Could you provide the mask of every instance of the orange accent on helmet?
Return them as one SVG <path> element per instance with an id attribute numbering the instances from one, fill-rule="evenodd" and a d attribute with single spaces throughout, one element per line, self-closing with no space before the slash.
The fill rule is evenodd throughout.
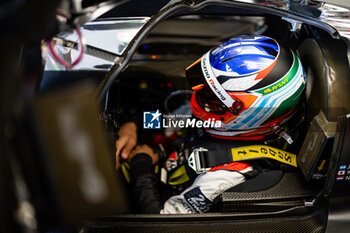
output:
<path id="1" fill-rule="evenodd" d="M 193 87 L 192 88 L 193 92 L 194 90 L 195 92 L 200 90 L 204 88 L 205 86 L 205 84 L 200 84 L 198 85 L 197 85 Z"/>
<path id="2" fill-rule="evenodd" d="M 262 79 L 267 76 L 267 73 L 268 75 L 274 66 L 275 66 L 277 59 L 272 63 L 272 64 L 265 69 L 259 72 L 255 79 L 256 80 L 258 80 Z"/>
<path id="3" fill-rule="evenodd" d="M 248 94 L 245 92 L 228 92 L 229 95 L 235 99 L 237 99 L 241 101 L 243 103 L 244 109 L 248 109 L 254 102 L 258 97 L 257 96 L 252 94 Z"/>

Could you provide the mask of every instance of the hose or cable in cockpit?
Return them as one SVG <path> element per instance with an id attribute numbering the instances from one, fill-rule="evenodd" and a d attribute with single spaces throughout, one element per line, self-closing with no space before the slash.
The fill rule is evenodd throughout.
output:
<path id="1" fill-rule="evenodd" d="M 164 106 L 165 110 L 169 115 L 170 111 L 168 107 L 168 101 L 173 97 L 179 95 L 192 95 L 193 91 L 191 90 L 178 90 L 173 92 L 172 92 L 165 98 L 164 102 Z"/>

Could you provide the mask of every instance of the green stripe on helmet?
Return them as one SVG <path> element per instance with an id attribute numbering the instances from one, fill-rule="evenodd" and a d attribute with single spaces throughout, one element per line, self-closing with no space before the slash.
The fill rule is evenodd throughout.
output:
<path id="1" fill-rule="evenodd" d="M 286 75 L 284 76 L 278 81 L 272 84 L 265 88 L 255 91 L 257 93 L 264 95 L 266 95 L 278 90 L 286 85 L 295 77 L 299 67 L 301 65 L 299 60 L 293 51 L 293 57 L 294 59 L 292 67 Z"/>
<path id="2" fill-rule="evenodd" d="M 306 84 L 302 83 L 296 92 L 287 99 L 282 102 L 276 110 L 265 122 L 268 122 L 277 118 L 287 113 L 288 112 L 297 105 L 297 104 L 304 89 L 305 85 Z"/>

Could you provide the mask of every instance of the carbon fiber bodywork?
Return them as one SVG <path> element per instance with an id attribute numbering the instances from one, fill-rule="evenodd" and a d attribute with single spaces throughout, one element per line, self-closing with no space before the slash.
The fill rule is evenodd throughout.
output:
<path id="1" fill-rule="evenodd" d="M 238 217 L 222 214 L 213 215 L 203 214 L 192 216 L 187 215 L 181 216 L 177 215 L 173 216 L 125 216 L 121 217 L 117 216 L 108 218 L 98 222 L 93 222 L 84 226 L 82 232 L 87 233 L 138 232 L 136 233 L 149 232 L 155 233 L 159 232 L 164 233 L 186 232 L 190 233 L 203 232 L 224 232 L 247 233 L 270 233 L 274 232 L 307 233 L 316 233 L 325 231 L 327 220 L 327 209 L 325 205 L 321 208 L 307 214 L 303 213 L 295 216 L 276 217 L 255 216 L 255 217 L 247 215 Z"/>
<path id="2" fill-rule="evenodd" d="M 250 211 L 254 210 L 257 211 L 273 211 L 284 210 L 291 207 L 304 206 L 304 202 L 307 200 L 311 200 L 319 191 L 320 187 L 316 185 L 308 184 L 300 173 L 285 173 L 280 182 L 270 189 L 258 192 L 226 192 L 222 194 L 223 201 L 222 208 L 223 211 L 235 212 Z"/>

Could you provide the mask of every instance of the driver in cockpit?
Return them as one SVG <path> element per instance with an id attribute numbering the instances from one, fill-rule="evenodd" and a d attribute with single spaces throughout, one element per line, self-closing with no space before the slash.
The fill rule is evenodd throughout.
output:
<path id="1" fill-rule="evenodd" d="M 186 135 L 177 140 L 177 144 L 167 151 L 166 164 L 173 162 L 171 166 L 165 166 L 167 177 L 157 178 L 154 174 L 154 170 L 152 166 L 158 163 L 160 151 L 156 152 L 147 145 L 137 145 L 137 125 L 132 122 L 125 123 L 118 132 L 119 138 L 116 142 L 116 151 L 117 161 L 121 159 L 129 162 L 132 199 L 137 212 L 146 213 L 201 213 L 216 210 L 220 202 L 220 194 L 242 183 L 258 174 L 262 167 L 279 167 L 286 164 L 294 167 L 296 163 L 295 155 L 285 150 L 296 138 L 303 114 L 302 97 L 305 85 L 305 74 L 300 60 L 296 54 L 290 49 L 270 37 L 253 35 L 236 37 L 210 50 L 197 61 L 187 68 L 186 75 L 193 91 L 191 99 L 191 110 L 196 120 L 206 121 L 211 120 L 222 122 L 220 127 L 190 130 Z"/>

